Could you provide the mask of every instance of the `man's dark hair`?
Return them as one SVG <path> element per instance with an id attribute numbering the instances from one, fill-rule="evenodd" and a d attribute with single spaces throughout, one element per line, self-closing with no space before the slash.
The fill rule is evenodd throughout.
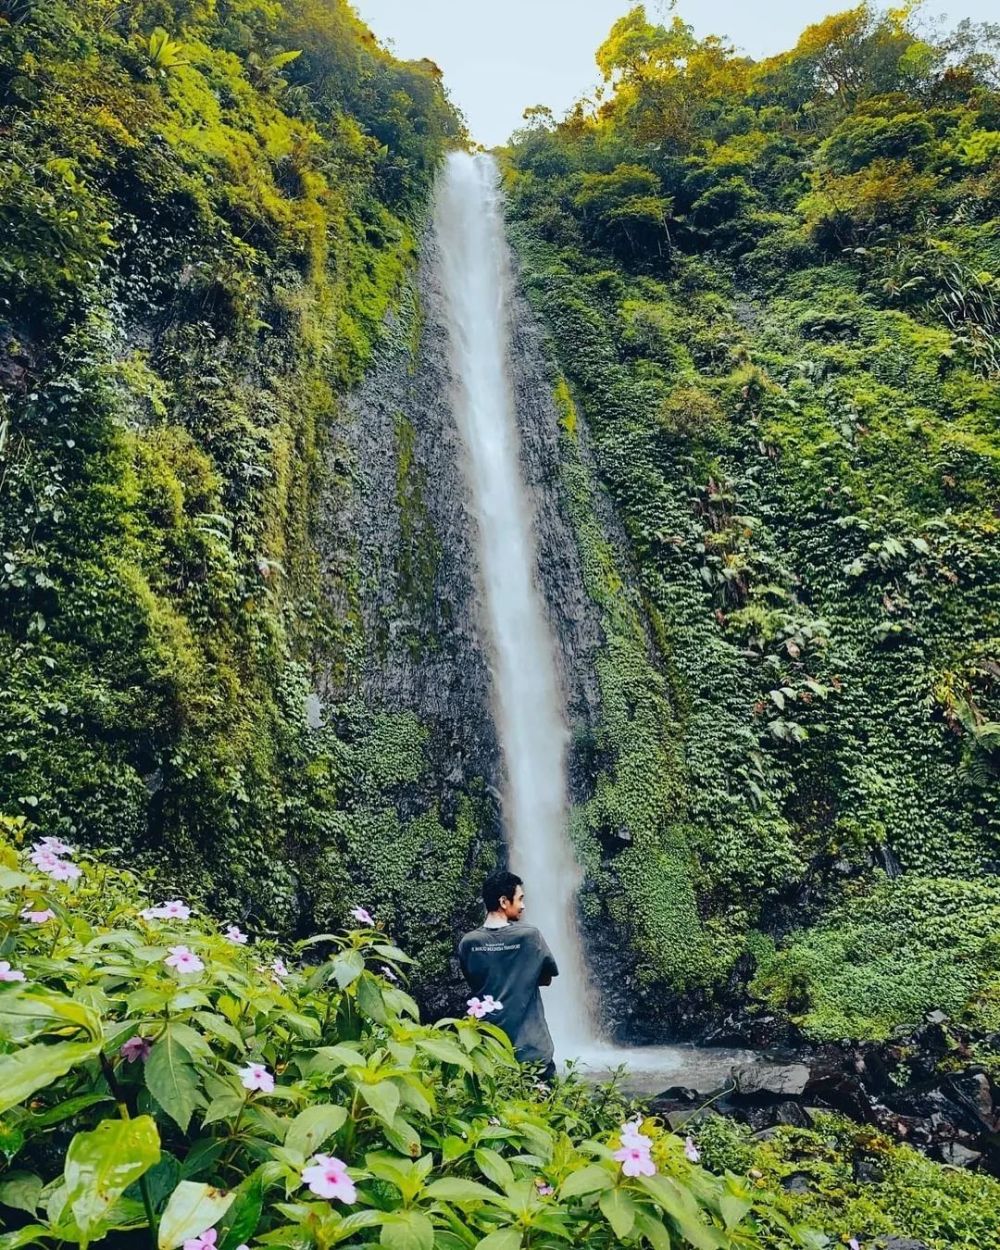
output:
<path id="1" fill-rule="evenodd" d="M 482 896 L 487 911 L 495 911 L 499 909 L 501 898 L 506 897 L 513 900 L 517 885 L 524 885 L 520 877 L 508 870 L 502 870 L 490 874 L 483 883 Z"/>

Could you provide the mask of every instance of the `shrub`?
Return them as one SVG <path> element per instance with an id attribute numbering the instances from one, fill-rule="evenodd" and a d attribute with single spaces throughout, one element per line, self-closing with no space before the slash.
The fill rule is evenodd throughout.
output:
<path id="1" fill-rule="evenodd" d="M 637 1245 L 758 1246 L 749 1192 L 735 1176 L 716 1178 L 693 1166 L 680 1139 L 647 1121 L 637 1139 L 641 1168 L 620 1160 L 623 1106 L 613 1085 L 595 1094 L 573 1077 L 548 1090 L 520 1071 L 504 1033 L 487 1022 L 465 1017 L 425 1027 L 401 982 L 409 959 L 356 907 L 359 928 L 345 935 L 322 934 L 297 944 L 286 963 L 273 945 L 196 915 L 181 900 L 143 907 L 138 879 L 92 858 L 77 865 L 65 843 L 47 838 L 27 854 L 0 840 L 0 1040 L 0 1146 L 16 1167 L 0 1180 L 5 1250 L 28 1244 L 112 1244 L 233 1250 L 250 1242 L 297 1249 L 380 1243 L 392 1250 L 513 1250 L 579 1241 L 591 1247 Z"/>

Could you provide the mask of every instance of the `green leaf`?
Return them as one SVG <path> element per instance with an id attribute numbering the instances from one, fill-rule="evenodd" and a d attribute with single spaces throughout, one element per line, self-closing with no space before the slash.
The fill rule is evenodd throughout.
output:
<path id="1" fill-rule="evenodd" d="M 422 1149 L 422 1142 L 420 1136 L 414 1128 L 404 1117 L 397 1113 L 394 1117 L 392 1123 L 384 1125 L 383 1132 L 388 1142 L 402 1154 L 415 1159 L 420 1156 Z"/>
<path id="2" fill-rule="evenodd" d="M 475 1160 L 481 1171 L 492 1181 L 504 1189 L 514 1183 L 514 1174 L 506 1160 L 494 1150 L 485 1147 L 475 1150 Z"/>
<path id="3" fill-rule="evenodd" d="M 95 1092 L 76 1096 L 59 1103 L 38 1115 L 33 1115 L 25 1122 L 32 1128 L 51 1127 L 73 1117 L 80 1112 L 98 1104 L 112 1101 L 111 1096 L 106 1094 Z"/>
<path id="4" fill-rule="evenodd" d="M 379 1225 L 385 1217 L 382 1212 L 368 1209 L 350 1213 L 331 1228 L 328 1224 L 324 1229 L 325 1238 L 332 1244 L 336 1244 L 347 1239 L 362 1229 Z"/>
<path id="5" fill-rule="evenodd" d="M 238 1246 L 249 1241 L 258 1228 L 263 1208 L 263 1176 L 261 1170 L 257 1169 L 243 1180 L 235 1192 L 233 1203 L 223 1217 L 218 1227 L 218 1250 L 234 1250 Z"/>
<path id="6" fill-rule="evenodd" d="M 235 1193 L 222 1191 L 206 1184 L 187 1181 L 182 1181 L 173 1192 L 160 1219 L 158 1242 L 158 1250 L 171 1250 L 217 1224 L 235 1199 Z"/>
<path id="7" fill-rule="evenodd" d="M 441 1062 L 456 1065 L 470 1072 L 474 1069 L 467 1055 L 454 1040 L 444 1036 L 434 1037 L 419 1037 L 415 1039 L 418 1048 Z"/>
<path id="8" fill-rule="evenodd" d="M 245 1098 L 239 1095 L 234 1091 L 227 1091 L 214 1098 L 209 1104 L 202 1119 L 202 1126 L 206 1127 L 221 1120 L 234 1119 L 238 1116 L 245 1103 Z"/>
<path id="9" fill-rule="evenodd" d="M 616 1187 L 602 1191 L 599 1198 L 599 1207 L 618 1238 L 626 1238 L 631 1232 L 635 1222 L 636 1208 L 634 1201 L 626 1190 Z"/>
<path id="10" fill-rule="evenodd" d="M 559 1196 L 563 1199 L 579 1196 L 610 1188 L 614 1185 L 614 1177 L 607 1169 L 597 1164 L 590 1164 L 577 1171 L 572 1173 L 565 1179 L 560 1187 Z"/>
<path id="11" fill-rule="evenodd" d="M 400 1094 L 396 1086 L 387 1081 L 382 1081 L 377 1083 L 370 1083 L 358 1082 L 356 1086 L 358 1092 L 362 1098 L 377 1115 L 388 1124 L 391 1124 L 399 1105 Z"/>
<path id="12" fill-rule="evenodd" d="M 347 1109 L 341 1106 L 322 1104 L 309 1107 L 297 1115 L 290 1125 L 284 1140 L 285 1148 L 298 1152 L 307 1158 L 316 1152 L 325 1141 L 340 1129 L 347 1119 Z"/>
<path id="13" fill-rule="evenodd" d="M 522 1243 L 522 1234 L 517 1228 L 507 1227 L 493 1232 L 477 1242 L 476 1250 L 520 1250 Z"/>
<path id="14" fill-rule="evenodd" d="M 423 1190 L 427 1197 L 458 1204 L 486 1201 L 495 1202 L 499 1196 L 496 1192 L 479 1182 L 458 1177 L 445 1177 L 432 1182 Z"/>
<path id="15" fill-rule="evenodd" d="M 144 1069 L 145 1084 L 162 1109 L 186 1132 L 193 1113 L 198 1103 L 199 1080 L 189 1052 L 179 1039 L 177 1031 L 168 1026 L 163 1035 L 153 1046 Z"/>
<path id="16" fill-rule="evenodd" d="M 434 1228 L 429 1218 L 417 1210 L 391 1212 L 384 1215 L 379 1242 L 389 1250 L 434 1250 Z"/>
<path id="17" fill-rule="evenodd" d="M 369 973 L 365 972 L 358 981 L 356 993 L 358 1009 L 364 1015 L 379 1024 L 386 1024 L 388 1019 L 379 981 Z"/>
<path id="18" fill-rule="evenodd" d="M 348 950 L 333 958 L 330 966 L 332 974 L 339 988 L 344 989 L 360 977 L 365 969 L 365 963 L 363 955 L 357 950 Z"/>
<path id="19" fill-rule="evenodd" d="M 244 1040 L 238 1031 L 223 1017 L 213 1012 L 196 1012 L 193 1018 L 199 1023 L 205 1032 L 218 1040 L 223 1041 L 242 1052 L 246 1050 Z"/>
<path id="20" fill-rule="evenodd" d="M 80 1242 L 84 1250 L 100 1227 L 111 1205 L 160 1158 L 159 1133 L 151 1116 L 140 1116 L 130 1120 L 104 1120 L 93 1131 L 77 1133 L 70 1143 L 66 1156 L 64 1171 L 67 1190 L 66 1199 L 80 1233 Z"/>
<path id="21" fill-rule="evenodd" d="M 672 1250 L 672 1242 L 669 1232 L 663 1224 L 647 1211 L 637 1210 L 635 1223 L 636 1231 L 649 1241 L 652 1250 Z"/>
<path id="22" fill-rule="evenodd" d="M 85 1042 L 61 1042 L 50 1045 L 42 1043 L 29 1046 L 10 1054 L 0 1055 L 0 1115 L 25 1100 L 32 1094 L 63 1076 L 74 1067 L 96 1057 L 101 1050 L 101 1042 L 96 1040 Z"/>
<path id="23" fill-rule="evenodd" d="M 34 1217 L 39 1203 L 39 1198 L 43 1185 L 42 1177 L 26 1172 L 11 1173 L 0 1185 L 0 1203 L 10 1208 L 23 1211 Z"/>
<path id="24" fill-rule="evenodd" d="M 309 1057 L 297 1057 L 295 1061 L 303 1076 L 319 1074 L 327 1075 L 351 1067 L 365 1067 L 365 1057 L 358 1051 L 346 1045 L 335 1045 L 317 1048 Z"/>
<path id="25" fill-rule="evenodd" d="M 48 1227 L 38 1224 L 31 1224 L 16 1230 L 0 1235 L 0 1250 L 19 1250 L 19 1248 L 33 1243 L 46 1241 L 52 1239 Z"/>
<path id="26" fill-rule="evenodd" d="M 0 994 L 0 1036 L 11 1041 L 25 1041 L 43 1032 L 50 1032 L 57 1028 L 65 1032 L 67 1026 L 83 1029 L 92 1041 L 103 1037 L 100 1016 L 81 1002 L 67 996 L 30 989 L 17 989 Z"/>

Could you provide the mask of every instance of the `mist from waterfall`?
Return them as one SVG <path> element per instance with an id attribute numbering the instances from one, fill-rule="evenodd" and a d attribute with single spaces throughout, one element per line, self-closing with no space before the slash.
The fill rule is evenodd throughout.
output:
<path id="1" fill-rule="evenodd" d="M 589 992 L 575 919 L 580 872 L 567 837 L 565 757 L 568 736 L 562 695 L 556 675 L 553 641 L 535 579 L 537 561 L 532 514 L 522 480 L 518 431 L 509 377 L 510 260 L 504 232 L 497 166 L 491 157 L 454 153 L 448 159 L 436 191 L 435 224 L 451 351 L 453 411 L 466 452 L 466 471 L 478 542 L 484 622 L 491 646 L 494 708 L 505 767 L 504 816 L 512 869 L 524 878 L 527 903 L 525 918 L 542 929 L 561 971 L 543 996 L 557 1055 L 564 1058 L 592 1047 L 595 1040 L 588 1006 Z"/>

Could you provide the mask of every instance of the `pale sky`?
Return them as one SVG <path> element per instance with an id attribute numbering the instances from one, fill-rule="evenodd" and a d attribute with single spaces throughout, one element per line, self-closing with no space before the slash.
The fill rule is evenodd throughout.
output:
<path id="1" fill-rule="evenodd" d="M 593 55 L 614 21 L 631 7 L 629 0 L 353 0 L 355 7 L 377 36 L 404 59 L 431 58 L 441 67 L 453 100 L 465 114 L 474 138 L 490 147 L 504 142 L 521 123 L 524 108 L 544 103 L 559 115 L 600 80 Z M 789 49 L 804 27 L 828 15 L 854 6 L 852 0 L 682 0 L 677 11 L 700 35 L 723 34 L 755 59 Z M 997 20 L 997 0 L 926 0 L 923 11 L 927 17 L 942 15 L 949 27 L 966 17 L 979 21 Z M 665 16 L 666 6 L 650 0 L 646 10 L 651 19 Z"/>

